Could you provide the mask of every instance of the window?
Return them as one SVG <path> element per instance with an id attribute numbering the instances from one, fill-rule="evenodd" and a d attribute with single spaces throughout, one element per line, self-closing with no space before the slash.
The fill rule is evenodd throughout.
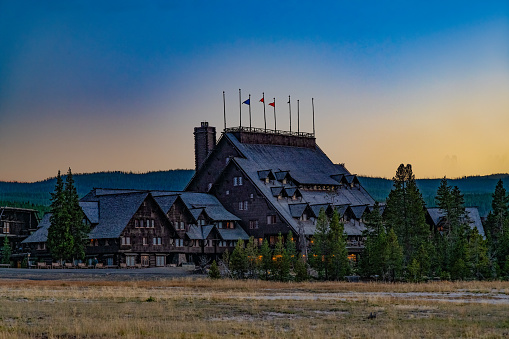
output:
<path id="1" fill-rule="evenodd" d="M 131 244 L 130 239 L 130 237 L 122 237 L 121 240 L 121 245 L 129 245 Z"/>
<path id="2" fill-rule="evenodd" d="M 252 229 L 258 229 L 259 223 L 258 225 L 258 220 L 250 220 L 249 223 L 249 228 Z"/>
<path id="3" fill-rule="evenodd" d="M 153 240 L 153 245 L 161 245 L 162 243 L 162 241 L 160 237 L 154 237 Z"/>
<path id="4" fill-rule="evenodd" d="M 239 210 L 243 210 L 244 209 L 244 205 L 243 202 L 239 202 Z"/>
<path id="5" fill-rule="evenodd" d="M 230 221 L 229 221 L 227 222 L 226 223 L 226 228 L 229 229 L 234 229 L 234 223 Z"/>
<path id="6" fill-rule="evenodd" d="M 45 250 L 46 248 L 46 243 L 38 243 L 37 246 L 37 250 Z"/>
<path id="7" fill-rule="evenodd" d="M 184 230 L 185 228 L 185 223 L 186 222 L 182 221 L 178 223 L 178 225 L 177 229 L 179 229 Z"/>
<path id="8" fill-rule="evenodd" d="M 131 255 L 130 256 L 126 256 L 126 265 L 129 266 L 135 266 L 136 262 L 136 257 Z"/>
<path id="9" fill-rule="evenodd" d="M 144 225 L 143 220 L 139 220 L 140 225 L 138 226 L 140 227 L 144 227 Z"/>
<path id="10" fill-rule="evenodd" d="M 155 226 L 155 221 L 153 218 L 151 221 L 151 227 L 154 228 Z"/>
<path id="11" fill-rule="evenodd" d="M 136 219 L 135 222 L 135 228 L 139 228 L 139 220 Z"/>
<path id="12" fill-rule="evenodd" d="M 307 214 L 305 213 L 303 213 L 301 217 L 301 220 L 304 221 L 308 220 Z"/>
<path id="13" fill-rule="evenodd" d="M 238 186 L 238 180 L 237 182 L 238 178 L 236 177 L 234 177 L 233 180 L 233 184 L 234 186 Z"/>
<path id="14" fill-rule="evenodd" d="M 230 191 L 229 193 L 229 190 L 226 190 L 225 194 L 228 195 L 229 195 Z"/>
<path id="15" fill-rule="evenodd" d="M 212 183 L 208 183 L 208 187 L 207 190 L 209 191 L 212 187 Z"/>
<path id="16" fill-rule="evenodd" d="M 269 238 L 269 242 L 270 246 L 275 246 L 276 242 L 276 236 L 270 236 Z"/>
<path id="17" fill-rule="evenodd" d="M 270 183 L 270 179 L 267 177 L 266 179 L 265 177 L 265 182 L 266 184 Z"/>
<path id="18" fill-rule="evenodd" d="M 244 210 L 248 210 L 248 201 L 244 201 Z"/>
<path id="19" fill-rule="evenodd" d="M 238 177 L 238 185 L 241 186 L 243 185 L 242 180 L 243 178 L 242 177 Z"/>
<path id="20" fill-rule="evenodd" d="M 225 241 L 220 241 L 219 244 L 220 247 L 227 247 L 227 242 Z"/>
<path id="21" fill-rule="evenodd" d="M 159 267 L 164 267 L 165 265 L 165 258 L 166 260 L 165 256 L 156 256 L 156 266 Z"/>
<path id="22" fill-rule="evenodd" d="M 145 237 L 143 237 L 142 241 L 143 245 L 148 245 L 147 238 Z"/>
<path id="23" fill-rule="evenodd" d="M 112 257 L 108 257 L 107 259 L 106 257 L 106 262 L 107 266 L 113 266 L 113 259 Z"/>
<path id="24" fill-rule="evenodd" d="M 276 222 L 276 215 L 268 215 L 267 218 L 267 224 L 275 224 Z"/>
<path id="25" fill-rule="evenodd" d="M 254 199 L 254 194 L 250 194 L 250 198 L 253 199 Z"/>
<path id="26" fill-rule="evenodd" d="M 229 163 L 230 159 L 228 156 L 225 160 L 225 164 L 227 165 Z"/>
<path id="27" fill-rule="evenodd" d="M 183 239 L 175 239 L 175 246 L 178 247 L 183 247 Z"/>
<path id="28" fill-rule="evenodd" d="M 3 233 L 6 234 L 10 233 L 10 223 L 5 221 L 4 220 L 3 229 Z"/>
<path id="29" fill-rule="evenodd" d="M 141 258 L 141 265 L 144 266 L 149 266 L 149 256 L 147 255 L 142 255 Z"/>

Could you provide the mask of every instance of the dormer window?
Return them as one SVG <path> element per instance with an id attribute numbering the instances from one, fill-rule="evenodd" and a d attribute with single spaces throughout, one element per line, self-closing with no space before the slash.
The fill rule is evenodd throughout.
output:
<path id="1" fill-rule="evenodd" d="M 269 177 L 265 178 L 265 183 L 268 184 L 270 183 L 270 179 L 268 178 Z"/>

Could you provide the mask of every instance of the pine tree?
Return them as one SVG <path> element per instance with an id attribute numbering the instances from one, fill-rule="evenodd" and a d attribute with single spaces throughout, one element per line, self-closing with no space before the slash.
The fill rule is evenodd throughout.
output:
<path id="1" fill-rule="evenodd" d="M 402 248 L 399 243 L 395 231 L 391 228 L 387 235 L 387 244 L 385 256 L 385 270 L 386 274 L 384 278 L 390 281 L 392 281 L 400 277 L 402 269 L 403 261 L 403 255 Z"/>
<path id="2" fill-rule="evenodd" d="M 286 252 L 289 258 L 290 262 L 290 266 L 293 271 L 295 268 L 296 262 L 298 261 L 299 257 L 297 253 L 297 250 L 295 241 L 293 237 L 293 233 L 294 232 L 290 231 L 289 232 L 286 239 L 285 246 Z"/>
<path id="3" fill-rule="evenodd" d="M 245 251 L 247 263 L 247 271 L 248 277 L 255 278 L 257 278 L 258 273 L 258 269 L 260 265 L 258 250 L 254 240 L 254 237 L 251 236 L 248 241 Z"/>
<path id="4" fill-rule="evenodd" d="M 422 243 L 428 240 L 430 236 L 430 231 L 428 226 L 425 221 L 424 203 L 422 196 L 417 187 L 411 165 L 404 166 L 402 163 L 399 167 L 393 180 L 393 188 L 390 193 L 387 202 L 385 221 L 389 227 L 393 228 L 403 247 L 404 259 L 404 264 L 409 264 Z"/>
<path id="5" fill-rule="evenodd" d="M 248 265 L 246 253 L 244 248 L 244 244 L 243 240 L 239 239 L 230 257 L 230 269 L 232 274 L 234 278 L 239 279 L 244 279 L 245 275 L 247 271 Z"/>
<path id="6" fill-rule="evenodd" d="M 221 274 L 217 264 L 215 260 L 214 260 L 211 265 L 208 275 L 211 279 L 219 279 L 221 278 Z"/>
<path id="7" fill-rule="evenodd" d="M 487 242 L 478 232 L 477 228 L 472 228 L 469 239 L 469 252 L 470 256 L 469 260 L 471 267 L 471 272 L 473 277 L 479 280 L 487 279 L 491 277 L 490 260 L 489 262 Z"/>
<path id="8" fill-rule="evenodd" d="M 382 277 L 384 276 L 385 264 L 385 258 L 387 243 L 387 236 L 379 208 L 379 203 L 375 202 L 373 210 L 367 213 L 365 219 L 366 230 L 362 232 L 365 238 L 364 249 L 360 257 L 359 264 L 360 274 L 365 277 L 377 276 Z"/>
<path id="9" fill-rule="evenodd" d="M 285 249 L 283 240 L 283 236 L 279 233 L 278 237 L 274 251 L 274 269 L 275 279 L 279 281 L 288 281 L 290 277 L 290 259 Z"/>
<path id="10" fill-rule="evenodd" d="M 69 222 L 69 227 L 70 233 L 73 239 L 73 243 L 72 254 L 75 259 L 83 260 L 85 257 L 85 250 L 88 238 L 88 233 L 90 232 L 90 228 L 83 222 L 84 216 L 83 212 L 79 204 L 79 198 L 75 187 L 72 173 L 69 167 L 67 174 L 65 185 L 65 199 L 66 209 L 68 210 Z"/>
<path id="11" fill-rule="evenodd" d="M 509 222 L 509 196 L 504 188 L 502 180 L 499 180 L 492 196 L 492 211 L 489 212 L 485 225 L 484 223 L 486 237 L 487 237 L 490 244 L 490 251 L 495 258 L 499 268 L 505 271 L 503 268 L 505 266 L 504 262 L 507 255 L 509 255 L 509 235 L 506 233 L 509 231 L 509 227 L 505 227 Z M 506 274 L 501 272 L 499 273 Z"/>
<path id="12" fill-rule="evenodd" d="M 334 210 L 330 222 L 328 238 L 330 251 L 327 262 L 329 266 L 328 271 L 329 271 L 330 279 L 335 280 L 342 280 L 349 272 L 350 267 L 348 260 L 348 254 L 346 246 L 347 242 L 346 236 L 344 232 L 344 225 L 339 220 L 338 212 Z"/>
<path id="13" fill-rule="evenodd" d="M 10 260 L 12 253 L 12 251 L 11 246 L 7 237 L 5 235 L 2 250 L 2 264 L 10 264 Z"/>
<path id="14" fill-rule="evenodd" d="M 264 280 L 268 280 L 270 276 L 269 276 L 273 268 L 272 251 L 269 246 L 269 243 L 267 239 L 264 239 L 260 250 L 261 260 L 261 269 L 263 273 Z"/>
<path id="15" fill-rule="evenodd" d="M 296 262 L 294 268 L 295 277 L 295 281 L 299 282 L 308 280 L 309 276 L 308 275 L 307 268 L 307 264 L 305 258 L 301 255 Z"/>
<path id="16" fill-rule="evenodd" d="M 323 208 L 322 208 L 319 213 L 316 224 L 316 228 L 314 233 L 310 252 L 309 263 L 311 267 L 317 271 L 319 279 L 329 279 L 328 268 L 326 260 L 329 254 L 329 250 L 328 231 L 328 222 L 327 217 Z"/>
<path id="17" fill-rule="evenodd" d="M 59 171 L 57 176 L 57 180 L 55 190 L 51 195 L 51 213 L 50 222 L 51 224 L 48 230 L 47 244 L 53 258 L 57 260 L 71 260 L 73 256 L 74 241 L 70 229 L 70 219 L 69 212 L 67 207 L 63 181 Z"/>

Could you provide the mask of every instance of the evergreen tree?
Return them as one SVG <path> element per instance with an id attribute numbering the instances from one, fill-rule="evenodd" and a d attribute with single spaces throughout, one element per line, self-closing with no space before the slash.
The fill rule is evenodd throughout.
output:
<path id="1" fill-rule="evenodd" d="M 51 209 L 50 226 L 48 230 L 47 244 L 53 258 L 61 261 L 64 260 L 71 260 L 73 256 L 74 242 L 70 229 L 70 217 L 66 202 L 66 198 L 63 181 L 59 171 L 57 176 L 57 180 L 55 190 L 51 195 Z"/>
<path id="2" fill-rule="evenodd" d="M 230 269 L 232 274 L 234 278 L 239 279 L 244 279 L 246 273 L 248 268 L 248 264 L 246 252 L 244 248 L 244 244 L 243 240 L 239 239 L 230 257 Z"/>
<path id="3" fill-rule="evenodd" d="M 12 253 L 12 251 L 11 246 L 7 237 L 5 235 L 2 250 L 2 264 L 10 264 L 10 260 Z"/>
<path id="4" fill-rule="evenodd" d="M 424 203 L 422 196 L 417 187 L 411 165 L 404 166 L 402 163 L 399 167 L 393 180 L 393 187 L 387 200 L 386 215 L 386 222 L 388 226 L 394 230 L 403 247 L 404 259 L 404 264 L 410 264 L 410 259 L 414 257 L 421 244 L 430 238 L 430 231 L 428 226 L 425 221 L 425 214 Z"/>
<path id="5" fill-rule="evenodd" d="M 214 260 L 211 265 L 208 275 L 211 279 L 219 279 L 221 278 L 221 274 L 217 264 L 215 260 Z"/>
<path id="6" fill-rule="evenodd" d="M 283 236 L 279 233 L 278 237 L 274 251 L 274 271 L 275 279 L 279 281 L 288 281 L 290 277 L 290 259 L 284 245 Z"/>
<path id="7" fill-rule="evenodd" d="M 346 249 L 347 241 L 344 231 L 344 225 L 339 220 L 338 212 L 334 210 L 330 222 L 328 238 L 330 251 L 327 262 L 329 266 L 328 270 L 331 280 L 342 280 L 349 272 L 350 267 L 349 265 L 347 247 Z"/>
<path id="8" fill-rule="evenodd" d="M 270 273 L 272 271 L 273 265 L 272 255 L 272 251 L 269 246 L 269 243 L 267 239 L 264 239 L 260 250 L 261 260 L 261 271 L 262 269 L 264 279 L 268 281 Z"/>
<path id="9" fill-rule="evenodd" d="M 385 253 L 385 279 L 392 281 L 400 277 L 402 269 L 403 261 L 403 253 L 401 245 L 399 244 L 397 236 L 394 230 L 391 228 L 387 235 L 387 245 Z"/>
<path id="10" fill-rule="evenodd" d="M 473 228 L 470 234 L 469 241 L 469 252 L 468 250 L 470 256 L 469 260 L 471 267 L 471 272 L 473 277 L 479 280 L 483 280 L 491 277 L 490 260 L 489 262 L 487 242 L 478 232 L 477 228 Z"/>
<path id="11" fill-rule="evenodd" d="M 83 260 L 85 257 L 85 250 L 88 238 L 88 233 L 90 232 L 90 228 L 83 222 L 84 214 L 79 204 L 79 199 L 76 188 L 74 184 L 73 176 L 70 167 L 67 173 L 65 185 L 65 203 L 69 219 L 69 230 L 73 240 L 72 254 L 75 259 Z"/>
<path id="12" fill-rule="evenodd" d="M 387 236 L 379 208 L 379 203 L 375 202 L 373 210 L 367 213 L 365 219 L 366 230 L 362 232 L 365 238 L 364 249 L 360 257 L 359 264 L 360 274 L 365 277 L 377 276 L 382 277 L 384 276 L 387 241 Z"/>
<path id="13" fill-rule="evenodd" d="M 509 196 L 503 186 L 502 180 L 499 180 L 492 196 L 492 210 L 488 215 L 487 219 L 484 225 L 485 229 L 485 233 L 490 243 L 490 250 L 492 254 L 496 259 L 499 268 L 503 271 L 504 263 L 506 256 L 509 255 L 509 236 L 507 233 L 509 230 L 509 226 L 506 225 L 509 223 Z M 507 274 L 508 273 L 498 272 L 502 274 Z"/>
<path id="14" fill-rule="evenodd" d="M 315 233 L 314 233 L 310 252 L 309 263 L 311 267 L 317 271 L 319 279 L 329 279 L 328 266 L 326 260 L 329 254 L 328 227 L 328 222 L 327 217 L 323 208 L 320 211 L 317 219 Z"/>
<path id="15" fill-rule="evenodd" d="M 289 258 L 290 264 L 291 269 L 295 270 L 295 266 L 299 258 L 297 251 L 296 245 L 295 241 L 293 237 L 293 233 L 294 232 L 290 231 L 289 232 L 286 239 L 285 246 L 286 252 Z"/>
<path id="16" fill-rule="evenodd" d="M 299 282 L 308 280 L 307 264 L 305 258 L 301 255 L 296 262 L 294 268 L 295 277 L 295 281 Z"/>
<path id="17" fill-rule="evenodd" d="M 247 271 L 248 277 L 257 278 L 257 274 L 260 263 L 258 251 L 258 249 L 255 243 L 254 239 L 255 238 L 251 236 L 248 241 L 245 251 L 247 263 Z"/>

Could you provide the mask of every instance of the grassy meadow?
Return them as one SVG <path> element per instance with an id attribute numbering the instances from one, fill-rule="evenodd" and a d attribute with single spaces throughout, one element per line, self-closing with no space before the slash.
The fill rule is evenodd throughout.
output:
<path id="1" fill-rule="evenodd" d="M 509 282 L 445 282 L 417 284 L 347 283 L 338 282 L 308 283 L 281 283 L 258 281 L 243 281 L 196 279 L 183 278 L 151 281 L 65 281 L 59 280 L 43 281 L 0 279 L 0 338 L 218 338 L 241 337 L 272 338 L 417 338 L 439 337 L 492 338 L 509 336 Z M 368 319 L 369 313 L 376 314 L 376 318 Z"/>

